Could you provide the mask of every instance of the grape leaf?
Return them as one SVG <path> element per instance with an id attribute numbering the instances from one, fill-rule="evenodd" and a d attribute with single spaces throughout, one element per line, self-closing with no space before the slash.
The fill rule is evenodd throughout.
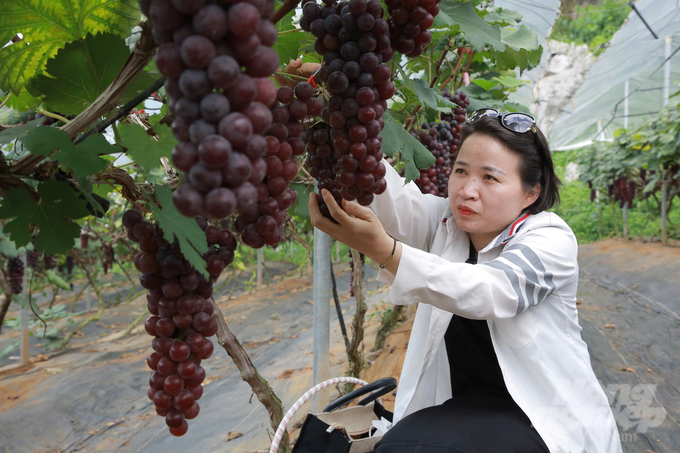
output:
<path id="1" fill-rule="evenodd" d="M 456 105 L 452 102 L 440 95 L 438 91 L 430 87 L 428 83 L 421 79 L 416 79 L 412 81 L 413 89 L 421 103 L 434 109 L 436 109 L 441 106 L 451 108 L 457 107 Z"/>
<path id="2" fill-rule="evenodd" d="M 428 150 L 414 137 L 392 118 L 387 111 L 384 116 L 385 120 L 385 127 L 383 133 L 383 152 L 389 156 L 393 156 L 397 151 L 401 151 L 401 160 L 406 164 L 405 173 L 406 183 L 420 176 L 419 168 L 427 168 L 431 166 L 435 163 L 435 156 Z"/>
<path id="3" fill-rule="evenodd" d="M 142 167 L 142 173 L 147 176 L 151 170 L 160 166 L 160 158 L 163 157 L 170 159 L 172 150 L 177 142 L 172 133 L 171 129 L 164 125 L 159 124 L 160 119 L 160 115 L 153 115 L 149 119 L 151 125 L 159 138 L 158 142 L 146 132 L 145 129 L 135 124 L 124 124 L 119 127 L 119 132 L 122 138 L 122 145 L 127 148 L 127 154 L 138 164 Z"/>
<path id="4" fill-rule="evenodd" d="M 304 222 L 304 229 L 307 230 L 312 228 L 309 211 L 309 197 L 314 193 L 313 188 L 305 184 L 297 183 L 291 183 L 290 187 L 295 191 L 297 195 L 295 203 L 291 208 L 293 213 L 298 216 L 300 221 Z"/>
<path id="5" fill-rule="evenodd" d="M 25 189 L 11 189 L 5 193 L 0 209 L 0 219 L 13 219 L 6 222 L 4 230 L 19 247 L 28 244 L 31 238 L 30 225 L 35 225 L 40 229 L 34 241 L 35 248 L 48 254 L 63 254 L 73 247 L 73 242 L 80 234 L 80 227 L 71 219 L 78 219 L 89 215 L 85 200 L 78 199 L 78 193 L 65 182 L 49 180 L 39 184 L 37 189 L 40 199 L 36 202 Z"/>
<path id="6" fill-rule="evenodd" d="M 465 38 L 478 52 L 483 51 L 485 46 L 489 45 L 499 52 L 503 52 L 506 46 L 501 40 L 501 32 L 499 26 L 492 26 L 481 18 L 472 3 L 455 1 L 440 2 L 441 11 L 446 14 L 442 18 L 446 22 L 451 21 L 450 25 L 460 25 L 460 30 L 465 36 Z"/>
<path id="7" fill-rule="evenodd" d="M 22 34 L 23 40 L 0 49 L 0 87 L 11 90 L 15 95 L 20 95 L 28 81 L 42 72 L 48 59 L 52 58 L 65 43 L 83 38 L 89 33 L 113 32 L 123 37 L 128 36 L 132 27 L 141 17 L 137 2 L 126 0 L 22 0 L 20 1 L 3 1 L 0 17 L 0 42 L 6 43 L 18 33 Z"/>
<path id="8" fill-rule="evenodd" d="M 53 156 L 53 158 L 73 170 L 76 175 L 81 177 L 93 175 L 105 170 L 108 166 L 108 162 L 99 156 L 103 154 L 109 154 L 121 152 L 119 148 L 110 144 L 103 135 L 97 134 L 93 134 L 77 145 L 74 150 L 63 150 Z"/>
<path id="9" fill-rule="evenodd" d="M 20 139 L 24 136 L 31 130 L 44 122 L 45 118 L 44 117 L 32 121 L 24 125 L 10 128 L 0 132 L 0 145 L 10 143 L 16 139 Z"/>
<path id="10" fill-rule="evenodd" d="M 292 59 L 297 59 L 300 55 L 300 40 L 305 37 L 304 31 L 300 29 L 295 32 L 288 32 L 291 30 L 295 30 L 297 28 L 292 24 L 295 10 L 292 10 L 276 24 L 277 31 L 280 33 L 284 31 L 289 33 L 279 34 L 276 42 L 273 47 L 279 57 L 281 62 L 286 64 Z"/>
<path id="11" fill-rule="evenodd" d="M 193 218 L 188 218 L 181 215 L 174 206 L 172 192 L 168 186 L 164 185 L 155 185 L 155 195 L 162 207 L 157 206 L 152 200 L 148 201 L 153 212 L 153 218 L 158 221 L 166 240 L 171 243 L 176 239 L 179 241 L 180 249 L 184 256 L 194 268 L 207 278 L 209 277 L 206 261 L 202 257 L 208 250 L 208 246 L 205 234 L 200 228 L 197 223 Z"/>
<path id="12" fill-rule="evenodd" d="M 112 33 L 103 33 L 95 36 L 88 34 L 85 38 L 66 44 L 63 49 L 59 50 L 55 57 L 49 59 L 45 68 L 46 74 L 39 74 L 27 84 L 28 91 L 37 98 L 42 98 L 43 103 L 52 111 L 58 111 L 64 114 L 78 114 L 93 102 L 116 77 L 130 55 L 128 48 L 123 40 L 119 35 Z"/>

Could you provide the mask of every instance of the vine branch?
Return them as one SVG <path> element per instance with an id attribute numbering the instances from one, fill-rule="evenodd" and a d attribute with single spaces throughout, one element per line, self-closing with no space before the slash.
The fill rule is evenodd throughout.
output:
<path id="1" fill-rule="evenodd" d="M 352 324 L 352 338 L 346 349 L 349 363 L 348 375 L 352 377 L 359 377 L 361 372 L 365 367 L 365 361 L 359 349 L 360 345 L 363 343 L 364 335 L 363 323 L 367 307 L 364 299 L 362 287 L 363 271 L 363 265 L 360 252 L 354 249 L 350 249 L 353 265 L 354 278 L 352 287 L 356 303 L 356 309 Z M 348 393 L 353 388 L 353 384 L 347 384 L 345 389 Z"/>
<path id="2" fill-rule="evenodd" d="M 291 11 L 299 4 L 301 0 L 288 0 L 275 12 L 270 20 L 274 24 L 278 23 L 283 17 Z"/>

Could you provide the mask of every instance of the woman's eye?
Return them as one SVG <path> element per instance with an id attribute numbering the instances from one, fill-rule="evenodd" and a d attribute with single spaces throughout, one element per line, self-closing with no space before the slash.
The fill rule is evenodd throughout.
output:
<path id="1" fill-rule="evenodd" d="M 461 171 L 464 171 L 462 170 L 464 169 L 458 168 L 454 170 L 457 174 L 458 173 Z"/>
<path id="2" fill-rule="evenodd" d="M 498 180 L 492 176 L 488 174 L 484 176 L 488 176 L 490 179 L 494 180 Z"/>

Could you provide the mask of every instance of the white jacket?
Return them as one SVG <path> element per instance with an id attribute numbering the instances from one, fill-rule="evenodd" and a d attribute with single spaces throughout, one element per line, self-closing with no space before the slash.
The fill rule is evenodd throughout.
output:
<path id="1" fill-rule="evenodd" d="M 578 280 L 577 241 L 570 227 L 555 213 L 522 214 L 478 254 L 478 265 L 464 264 L 469 255 L 469 235 L 456 226 L 447 199 L 422 194 L 413 182 L 407 184 L 387 163 L 387 190 L 376 197 L 371 206 L 387 232 L 404 244 L 396 277 L 382 269 L 377 279 L 392 285 L 386 302 L 403 305 L 419 303 L 400 379 L 395 406 L 394 421 L 398 430 L 398 420 L 420 409 L 442 403 L 451 397 L 450 371 L 443 337 L 454 313 L 467 318 L 487 320 L 490 334 L 507 389 L 514 400 L 526 414 L 552 453 L 622 453 L 617 426 L 607 398 L 593 371 L 586 343 L 581 339 L 576 302 Z"/>

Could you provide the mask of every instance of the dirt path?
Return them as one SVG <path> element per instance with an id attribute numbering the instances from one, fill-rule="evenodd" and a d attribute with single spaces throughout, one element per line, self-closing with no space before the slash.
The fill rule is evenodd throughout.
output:
<path id="1" fill-rule="evenodd" d="M 143 360 L 149 350 L 149 339 L 143 332 L 116 340 L 109 329 L 108 336 L 95 341 L 94 331 L 77 340 L 67 353 L 30 366 L 24 373 L 0 374 L 0 452 L 74 452 L 169 453 L 189 451 L 218 452 L 252 452 L 269 448 L 268 419 L 265 409 L 251 395 L 249 387 L 240 380 L 239 372 L 224 351 L 216 350 L 215 358 L 207 362 L 208 380 L 199 417 L 191 423 L 188 435 L 178 439 L 169 435 L 162 418 L 155 416 L 151 402 L 146 397 L 148 373 Z M 594 370 L 607 393 L 621 432 L 624 453 L 671 452 L 680 451 L 680 302 L 680 249 L 653 244 L 625 243 L 618 239 L 580 246 L 579 314 L 583 337 L 588 344 Z M 234 332 L 246 347 L 256 366 L 281 398 L 286 409 L 312 384 L 311 277 L 282 280 L 261 291 L 227 301 L 225 296 L 217 300 Z M 412 322 L 408 319 L 389 336 L 382 351 L 368 356 L 374 362 L 365 379 L 370 381 L 387 376 L 399 377 Z M 331 310 L 331 375 L 343 375 L 346 364 L 343 344 L 334 310 Z M 365 285 L 372 314 L 385 298 L 387 288 L 374 281 L 375 272 L 367 267 L 369 280 Z M 353 299 L 348 299 L 348 272 L 338 270 L 338 287 L 347 325 L 353 312 Z M 370 350 L 377 327 L 377 315 L 369 318 L 365 352 Z M 119 312 L 133 318 L 139 304 L 122 304 Z M 292 425 L 312 409 L 307 404 L 297 415 Z M 383 399 L 389 409 L 395 399 L 388 395 Z M 228 432 L 243 434 L 227 442 Z M 286 273 L 286 269 L 273 269 L 273 275 Z"/>

